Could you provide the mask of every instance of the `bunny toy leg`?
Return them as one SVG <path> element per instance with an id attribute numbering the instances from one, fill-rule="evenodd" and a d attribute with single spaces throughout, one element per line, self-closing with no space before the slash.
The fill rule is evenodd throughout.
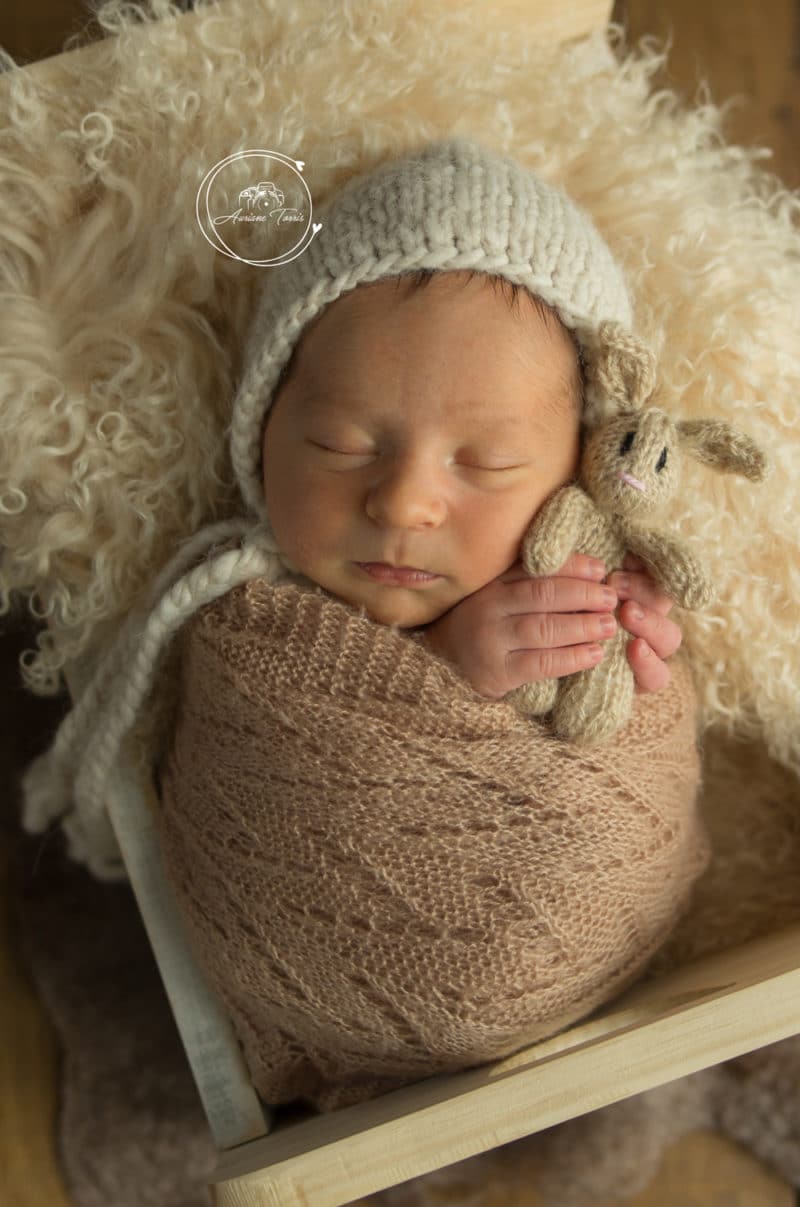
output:
<path id="1" fill-rule="evenodd" d="M 550 712 L 553 707 L 557 697 L 559 685 L 559 680 L 554 678 L 528 682 L 508 694 L 506 699 L 514 704 L 520 713 L 529 716 L 537 716 Z"/>
<path id="2" fill-rule="evenodd" d="M 606 643 L 604 659 L 597 666 L 577 673 L 562 681 L 553 712 L 553 729 L 560 738 L 582 745 L 593 745 L 610 737 L 629 719 L 633 702 L 635 683 L 634 676 L 626 655 L 627 635 L 621 630 Z"/>

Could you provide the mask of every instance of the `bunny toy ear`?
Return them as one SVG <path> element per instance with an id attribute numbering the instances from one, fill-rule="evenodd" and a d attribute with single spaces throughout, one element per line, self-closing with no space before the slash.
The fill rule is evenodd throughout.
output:
<path id="1" fill-rule="evenodd" d="M 656 372 L 655 355 L 639 338 L 620 323 L 605 320 L 584 345 L 585 417 L 590 425 L 619 412 L 639 410 L 654 389 Z"/>
<path id="2" fill-rule="evenodd" d="M 680 420 L 676 425 L 682 443 L 695 458 L 722 472 L 737 474 L 755 482 L 763 482 L 769 471 L 769 464 L 764 453 L 752 439 L 724 420 Z"/>

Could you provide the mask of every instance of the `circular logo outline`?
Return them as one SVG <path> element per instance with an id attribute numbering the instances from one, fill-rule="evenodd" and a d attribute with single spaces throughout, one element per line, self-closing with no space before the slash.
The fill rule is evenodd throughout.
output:
<path id="1" fill-rule="evenodd" d="M 197 222 L 203 236 L 215 250 L 229 257 L 254 266 L 278 266 L 291 262 L 305 250 L 322 227 L 322 223 L 313 223 L 313 206 L 309 189 L 301 173 L 305 161 L 291 159 L 282 153 L 254 148 L 244 150 L 235 152 L 214 164 L 205 175 L 197 190 L 195 208 Z M 296 175 L 302 186 L 308 201 L 309 213 L 307 224 L 298 241 L 287 251 L 276 257 L 259 260 L 249 259 L 234 252 L 219 234 L 210 211 L 208 196 L 211 185 L 223 168 L 235 160 L 244 159 L 256 156 L 264 156 L 281 162 Z M 204 196 L 204 204 L 207 220 L 214 235 L 213 240 L 203 226 L 201 211 L 201 196 Z"/>

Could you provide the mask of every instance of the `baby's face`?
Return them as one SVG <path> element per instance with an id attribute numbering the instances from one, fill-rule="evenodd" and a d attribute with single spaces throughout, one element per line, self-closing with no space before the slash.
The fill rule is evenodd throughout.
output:
<path id="1" fill-rule="evenodd" d="M 362 286 L 333 302 L 304 333 L 296 349 L 294 366 L 276 396 L 265 426 L 263 454 L 264 497 L 277 545 L 303 574 L 335 596 L 365 609 L 372 620 L 405 628 L 426 625 L 509 569 L 520 556 L 520 543 L 530 521 L 547 497 L 576 473 L 579 451 L 579 404 L 573 393 L 578 359 L 572 340 L 554 317 L 545 325 L 528 295 L 520 295 L 518 313 L 512 313 L 503 294 L 480 276 L 464 284 L 465 272 L 436 275 L 424 289 L 410 293 L 406 281 L 393 279 Z M 425 582 L 395 583 L 372 577 L 362 562 L 419 568 L 438 576 Z"/>

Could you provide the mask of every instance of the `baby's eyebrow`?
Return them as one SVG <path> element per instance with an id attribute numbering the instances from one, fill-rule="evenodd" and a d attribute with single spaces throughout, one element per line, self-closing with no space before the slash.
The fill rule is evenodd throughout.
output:
<path id="1" fill-rule="evenodd" d="M 515 412 L 499 416 L 497 412 L 485 411 L 485 402 L 468 400 L 465 404 L 466 410 L 470 412 L 470 422 L 474 424 L 477 431 L 500 435 L 505 433 L 512 435 L 529 432 L 532 422 L 534 427 L 547 431 L 555 408 L 546 408 L 536 407 L 533 414 L 524 415 Z M 313 412 L 324 412 L 346 418 L 360 417 L 363 412 L 361 408 L 341 401 L 332 404 L 329 393 L 320 389 L 302 390 L 303 403 Z M 480 408 L 484 412 L 476 417 L 474 413 Z"/>

